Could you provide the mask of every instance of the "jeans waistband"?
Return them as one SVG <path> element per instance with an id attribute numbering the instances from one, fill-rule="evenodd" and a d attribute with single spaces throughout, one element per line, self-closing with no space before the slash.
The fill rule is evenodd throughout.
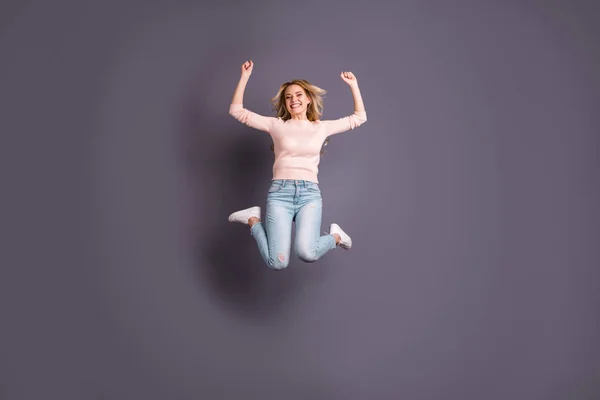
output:
<path id="1" fill-rule="evenodd" d="M 293 185 L 305 187 L 310 185 L 311 186 L 318 186 L 318 183 L 312 181 L 304 180 L 282 179 L 275 179 L 270 182 L 273 183 L 278 183 L 282 185 L 283 188 L 287 185 Z"/>

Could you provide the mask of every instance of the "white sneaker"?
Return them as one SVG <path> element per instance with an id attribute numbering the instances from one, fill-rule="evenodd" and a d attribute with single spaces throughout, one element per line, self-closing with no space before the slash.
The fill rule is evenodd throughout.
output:
<path id="1" fill-rule="evenodd" d="M 252 217 L 256 217 L 256 218 L 260 219 L 261 208 L 257 206 L 237 211 L 231 214 L 228 218 L 228 222 L 237 222 L 245 224 L 248 224 L 248 220 Z"/>
<path id="2" fill-rule="evenodd" d="M 330 226 L 330 232 L 328 233 L 332 234 L 337 233 L 340 237 L 341 239 L 338 245 L 343 248 L 347 250 L 351 248 L 352 246 L 352 241 L 349 235 L 346 234 L 337 224 L 333 223 Z"/>

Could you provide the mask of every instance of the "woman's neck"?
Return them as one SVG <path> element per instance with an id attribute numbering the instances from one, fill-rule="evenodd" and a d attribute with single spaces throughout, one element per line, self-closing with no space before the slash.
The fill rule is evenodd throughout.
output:
<path id="1" fill-rule="evenodd" d="M 291 120 L 303 120 L 308 121 L 308 119 L 306 115 L 295 115 L 297 116 L 292 115 L 291 118 Z"/>

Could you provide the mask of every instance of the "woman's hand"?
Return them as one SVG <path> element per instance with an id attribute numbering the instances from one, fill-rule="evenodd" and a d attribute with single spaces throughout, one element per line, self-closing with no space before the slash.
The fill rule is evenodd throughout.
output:
<path id="1" fill-rule="evenodd" d="M 357 80 L 355 76 L 352 72 L 348 71 L 343 71 L 341 74 L 341 78 L 350 86 L 357 86 L 358 84 Z"/>
<path id="2" fill-rule="evenodd" d="M 241 68 L 241 76 L 244 78 L 248 78 L 251 76 L 253 68 L 253 64 L 252 60 L 249 60 L 244 63 Z"/>

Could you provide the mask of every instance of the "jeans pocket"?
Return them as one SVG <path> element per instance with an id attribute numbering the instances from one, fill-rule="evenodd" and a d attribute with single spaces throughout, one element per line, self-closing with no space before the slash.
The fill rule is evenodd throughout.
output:
<path id="1" fill-rule="evenodd" d="M 282 188 L 282 184 L 280 183 L 272 183 L 269 188 L 268 191 L 268 193 L 274 193 L 280 191 Z"/>

